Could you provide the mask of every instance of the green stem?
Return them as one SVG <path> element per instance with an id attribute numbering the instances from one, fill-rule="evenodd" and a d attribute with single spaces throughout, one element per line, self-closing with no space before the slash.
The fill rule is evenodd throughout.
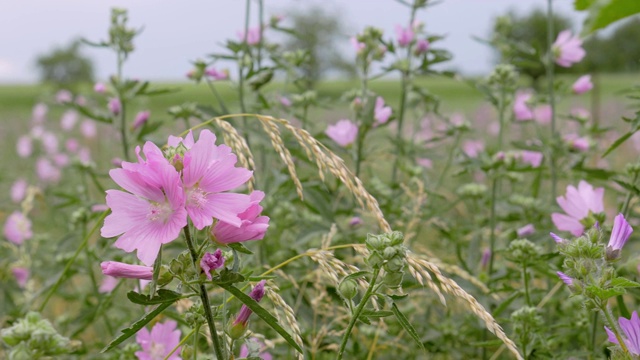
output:
<path id="1" fill-rule="evenodd" d="M 551 108 L 551 140 L 554 145 L 551 147 L 550 168 L 552 184 L 551 195 L 551 202 L 555 203 L 556 198 L 557 178 L 557 173 L 555 157 L 553 153 L 555 148 L 555 143 L 557 137 L 556 128 L 555 100 L 554 93 L 554 65 L 553 42 L 554 29 L 553 25 L 553 11 L 552 0 L 547 0 L 547 40 L 548 44 L 547 53 L 547 65 L 546 69 L 548 88 L 549 104 Z"/>
<path id="2" fill-rule="evenodd" d="M 529 291 L 529 277 L 527 272 L 527 268 L 526 264 L 523 264 L 523 279 L 525 295 L 525 300 L 527 304 L 527 306 L 531 307 L 531 301 Z"/>
<path id="3" fill-rule="evenodd" d="M 339 351 L 337 356 L 337 360 L 341 360 L 347 344 L 350 334 L 362 311 L 366 305 L 368 301 L 371 296 L 380 271 L 380 267 L 374 267 L 373 274 L 369 286 L 366 291 L 358 306 L 352 316 L 344 335 L 343 335 Z"/>
<path id="4" fill-rule="evenodd" d="M 491 254 L 489 262 L 488 273 L 488 281 L 491 282 L 491 278 L 493 271 L 494 262 L 495 254 L 496 232 L 496 204 L 498 183 L 498 179 L 495 177 L 492 181 L 491 199 L 490 218 L 490 250 Z"/>
<path id="5" fill-rule="evenodd" d="M 220 107 L 225 114 L 226 114 L 230 113 L 224 102 L 221 96 L 210 79 L 206 79 L 206 82 L 209 88 L 213 94 L 216 98 Z"/>
<path id="6" fill-rule="evenodd" d="M 368 126 L 364 125 L 363 127 L 362 125 L 358 134 L 356 145 L 356 176 L 359 176 L 360 173 L 361 163 L 363 159 L 362 153 L 364 141 L 369 128 Z M 363 61 L 363 71 L 362 80 L 361 99 L 363 108 L 369 108 L 367 103 L 368 99 L 368 65 L 365 58 Z M 360 123 L 363 124 L 364 120 L 360 115 Z M 356 114 L 362 114 L 362 111 L 361 111 Z"/>
<path id="7" fill-rule="evenodd" d="M 126 122 L 126 102 L 121 91 L 120 87 L 123 81 L 122 76 L 122 71 L 124 59 L 122 53 L 118 51 L 117 58 L 117 88 L 116 86 L 118 100 L 120 103 L 120 127 L 121 141 L 123 149 L 123 155 L 126 161 L 130 161 L 129 152 L 127 135 Z"/>
<path id="8" fill-rule="evenodd" d="M 207 291 L 204 283 L 200 283 L 200 295 L 203 305 L 206 320 L 208 324 L 213 344 L 214 351 L 217 359 L 222 360 L 226 358 L 223 355 L 223 350 L 221 346 L 221 342 L 218 334 L 216 328 Z M 185 236 L 185 239 L 190 252 L 196 274 L 201 273 L 198 265 L 198 255 L 194 246 L 188 224 L 183 228 Z"/>
<path id="9" fill-rule="evenodd" d="M 449 152 L 445 165 L 436 184 L 435 189 L 436 191 L 441 186 L 444 179 L 448 171 L 451 166 L 453 161 L 453 157 L 456 150 L 459 147 L 461 139 L 461 134 L 459 131 L 456 135 L 453 145 L 450 151 Z"/>
<path id="10" fill-rule="evenodd" d="M 596 337 L 598 326 L 598 316 L 597 312 L 594 312 L 594 314 L 592 324 L 591 338 L 589 346 L 590 352 L 590 357 L 593 355 L 595 347 L 596 341 Z"/>
<path id="11" fill-rule="evenodd" d="M 606 304 L 600 306 L 600 311 L 605 318 L 606 321 L 609 326 L 610 330 L 614 333 L 618 341 L 619 345 L 625 354 L 628 354 L 628 350 L 622 336 L 620 334 L 617 324 L 612 315 L 609 309 Z"/>
<path id="12" fill-rule="evenodd" d="M 620 212 L 624 215 L 625 219 L 627 217 L 629 209 L 629 205 L 631 200 L 633 197 L 633 192 L 629 190 L 626 197 L 622 208 Z M 635 172 L 631 185 L 635 185 L 636 181 L 637 183 L 639 173 Z"/>

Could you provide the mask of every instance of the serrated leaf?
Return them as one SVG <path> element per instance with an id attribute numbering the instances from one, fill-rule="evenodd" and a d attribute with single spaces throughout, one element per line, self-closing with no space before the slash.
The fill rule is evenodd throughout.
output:
<path id="1" fill-rule="evenodd" d="M 622 288 L 615 288 L 603 289 L 595 285 L 591 285 L 585 288 L 587 291 L 604 301 L 611 298 L 616 296 L 625 294 L 627 292 Z"/>
<path id="2" fill-rule="evenodd" d="M 424 351 L 424 346 L 418 334 L 415 329 L 410 323 L 406 317 L 399 309 L 395 303 L 392 303 L 392 311 L 396 318 L 397 318 L 401 325 L 414 340 L 419 347 Z"/>
<path id="3" fill-rule="evenodd" d="M 127 292 L 127 298 L 132 302 L 136 304 L 145 305 L 152 305 L 175 301 L 181 298 L 182 295 L 180 293 L 170 290 L 165 289 L 161 289 L 157 291 L 156 296 L 151 297 L 148 295 L 141 294 L 134 291 Z"/>
<path id="4" fill-rule="evenodd" d="M 233 295 L 251 310 L 284 338 L 285 341 L 299 352 L 304 353 L 300 347 L 294 340 L 292 336 L 279 324 L 277 319 L 257 302 L 243 292 L 241 290 L 230 284 L 218 284 Z"/>
<path id="5" fill-rule="evenodd" d="M 166 302 L 161 304 L 152 311 L 143 316 L 142 318 L 135 322 L 129 327 L 121 330 L 122 334 L 112 341 L 103 349 L 102 349 L 101 353 L 108 351 L 126 340 L 130 337 L 134 335 L 142 328 L 148 323 L 161 313 L 167 308 L 172 305 L 173 302 Z"/>
<path id="6" fill-rule="evenodd" d="M 228 243 L 227 246 L 237 251 L 237 252 L 250 255 L 254 253 L 251 251 L 242 244 L 240 243 Z"/>
<path id="7" fill-rule="evenodd" d="M 615 141 L 606 151 L 602 156 L 602 158 L 606 157 L 607 155 L 617 148 L 634 134 L 633 132 L 628 132 L 622 136 Z"/>
<path id="8" fill-rule="evenodd" d="M 635 282 L 627 279 L 623 277 L 618 277 L 611 280 L 611 286 L 616 287 L 625 288 L 629 288 L 640 287 L 640 283 Z"/>

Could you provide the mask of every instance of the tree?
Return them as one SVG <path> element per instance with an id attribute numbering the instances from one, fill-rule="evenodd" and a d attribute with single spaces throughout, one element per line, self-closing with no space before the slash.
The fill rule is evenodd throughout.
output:
<path id="1" fill-rule="evenodd" d="M 604 72 L 627 72 L 640 71 L 640 29 L 640 18 L 636 17 L 622 23 L 616 30 L 607 37 L 603 37 L 595 36 L 587 40 L 584 45 L 587 54 L 585 59 L 582 63 L 578 64 L 578 68 L 583 72 L 597 71 Z"/>
<path id="2" fill-rule="evenodd" d="M 337 42 L 344 40 L 345 44 L 347 37 L 343 21 L 339 14 L 330 12 L 324 7 L 315 5 L 301 10 L 294 10 L 286 16 L 293 21 L 293 27 L 295 31 L 295 36 L 289 38 L 285 45 L 286 50 L 306 50 L 310 57 L 303 69 L 306 77 L 310 83 L 316 82 L 330 70 L 335 70 L 352 75 L 356 74 L 354 62 L 346 60 L 338 49 Z"/>
<path id="3" fill-rule="evenodd" d="M 66 47 L 60 47 L 53 49 L 50 53 L 41 55 L 37 59 L 36 63 L 40 73 L 40 80 L 45 83 L 49 83 L 59 88 L 71 89 L 82 83 L 89 83 L 93 82 L 93 65 L 91 60 L 80 52 L 80 41 L 76 40 Z"/>
<path id="4" fill-rule="evenodd" d="M 541 60 L 547 52 L 548 41 L 547 36 L 547 13 L 539 8 L 531 13 L 523 16 L 510 12 L 504 16 L 496 18 L 494 22 L 492 43 L 497 47 L 500 62 L 506 62 L 513 63 L 521 74 L 529 75 L 535 88 L 539 78 L 545 75 L 545 68 Z M 554 13 L 553 26 L 554 32 L 553 37 L 554 41 L 560 31 L 573 28 L 570 19 Z M 561 73 L 567 70 L 558 68 Z"/>

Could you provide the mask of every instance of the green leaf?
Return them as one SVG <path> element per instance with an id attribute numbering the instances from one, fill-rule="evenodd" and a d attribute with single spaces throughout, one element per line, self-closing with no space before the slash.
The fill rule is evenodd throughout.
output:
<path id="1" fill-rule="evenodd" d="M 167 308 L 172 305 L 173 302 L 166 302 L 161 304 L 152 311 L 148 313 L 129 327 L 121 330 L 122 334 L 108 344 L 101 352 L 102 353 L 108 351 L 121 343 L 130 337 L 134 335 L 142 328 L 148 323 L 161 313 Z"/>
<path id="2" fill-rule="evenodd" d="M 285 339 L 286 342 L 302 354 L 303 352 L 299 345 L 295 342 L 293 338 L 278 322 L 276 318 L 254 300 L 239 289 L 230 284 L 224 283 L 222 284 L 217 284 L 229 292 L 237 298 L 245 305 L 269 325 L 273 329 Z"/>
<path id="3" fill-rule="evenodd" d="M 628 183 L 620 180 L 614 180 L 615 182 L 627 190 L 635 194 L 636 195 L 640 195 L 640 189 L 634 185 Z"/>
<path id="4" fill-rule="evenodd" d="M 72 107 L 78 111 L 83 115 L 92 119 L 98 121 L 105 123 L 112 123 L 112 119 L 108 116 L 100 115 L 94 112 L 88 108 L 77 104 L 71 104 Z"/>
<path id="5" fill-rule="evenodd" d="M 622 288 L 615 288 L 603 289 L 595 285 L 591 285 L 585 288 L 592 294 L 604 301 L 608 299 L 616 296 L 625 294 L 627 292 Z"/>
<path id="6" fill-rule="evenodd" d="M 387 296 L 394 301 L 402 300 L 408 297 L 408 294 L 391 294 Z"/>
<path id="7" fill-rule="evenodd" d="M 589 16 L 585 21 L 584 32 L 589 33 L 602 29 L 617 21 L 630 16 L 640 13 L 640 1 L 634 0 L 610 0 L 607 2 L 595 2 L 591 0 L 590 12 Z"/>
<path id="8" fill-rule="evenodd" d="M 622 136 L 615 141 L 606 151 L 602 156 L 602 158 L 606 157 L 606 156 L 618 147 L 628 139 L 635 133 L 633 132 L 628 132 Z"/>
<path id="9" fill-rule="evenodd" d="M 173 302 L 181 298 L 182 294 L 171 290 L 161 289 L 157 291 L 157 295 L 152 297 L 148 295 L 144 295 L 133 291 L 127 292 L 127 298 L 132 302 L 136 304 L 147 305 L 152 305 L 159 304 L 167 302 Z"/>
<path id="10" fill-rule="evenodd" d="M 251 251 L 242 244 L 240 243 L 228 243 L 227 246 L 237 251 L 237 252 L 250 255 L 254 253 Z"/>
<path id="11" fill-rule="evenodd" d="M 616 287 L 625 288 L 629 288 L 640 287 L 640 283 L 635 282 L 627 279 L 623 277 L 618 277 L 611 280 L 611 286 Z"/>
<path id="12" fill-rule="evenodd" d="M 225 268 L 221 271 L 219 275 L 212 278 L 213 283 L 221 286 L 224 285 L 233 285 L 231 284 L 245 281 L 245 277 L 241 274 Z"/>
<path id="13" fill-rule="evenodd" d="M 382 318 L 394 315 L 394 311 L 384 310 L 363 310 L 360 315 L 361 317 L 376 318 Z"/>
<path id="14" fill-rule="evenodd" d="M 593 5 L 596 0 L 575 0 L 574 3 L 574 9 L 578 11 L 582 11 L 586 10 Z"/>
<path id="15" fill-rule="evenodd" d="M 370 274 L 370 272 L 368 271 L 358 271 L 356 272 L 348 275 L 341 281 L 346 281 L 352 279 L 356 279 L 364 276 Z"/>
<path id="16" fill-rule="evenodd" d="M 411 336 L 419 347 L 424 351 L 424 346 L 418 334 L 415 329 L 410 323 L 404 314 L 398 308 L 395 303 L 392 303 L 392 310 L 391 310 L 407 333 Z"/>

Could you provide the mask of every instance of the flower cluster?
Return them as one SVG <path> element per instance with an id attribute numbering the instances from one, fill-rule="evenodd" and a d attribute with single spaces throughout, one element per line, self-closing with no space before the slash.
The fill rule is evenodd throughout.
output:
<path id="1" fill-rule="evenodd" d="M 248 195 L 229 192 L 246 183 L 252 175 L 252 171 L 236 166 L 237 159 L 228 146 L 215 144 L 216 136 L 208 130 L 203 130 L 196 142 L 191 131 L 185 139 L 171 136 L 164 152 L 153 143 L 147 142 L 143 147 L 141 156 L 140 147 L 136 147 L 137 163 L 122 162 L 122 168 L 110 170 L 110 177 L 125 190 L 107 190 L 106 202 L 113 212 L 106 218 L 101 231 L 103 237 L 119 237 L 114 246 L 129 252 L 136 250 L 138 258 L 146 265 L 150 266 L 156 257 L 161 245 L 175 240 L 190 219 L 196 229 L 201 230 L 217 221 L 213 234 L 219 242 L 224 243 L 261 239 L 268 226 L 268 218 L 257 214 L 263 209 L 257 204 L 265 194 Z"/>

